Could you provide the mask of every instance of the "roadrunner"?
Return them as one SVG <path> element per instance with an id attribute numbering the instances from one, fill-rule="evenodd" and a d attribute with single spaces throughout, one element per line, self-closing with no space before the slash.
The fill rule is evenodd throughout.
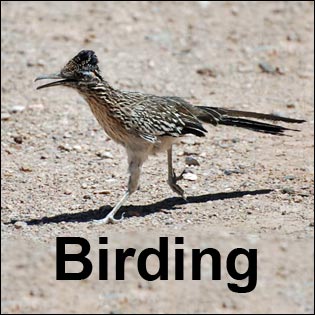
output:
<path id="1" fill-rule="evenodd" d="M 301 123 L 305 121 L 267 114 L 203 106 L 194 106 L 180 97 L 168 96 L 158 96 L 136 92 L 130 92 L 114 89 L 102 76 L 98 64 L 98 60 L 94 52 L 89 50 L 83 50 L 67 63 L 59 73 L 39 76 L 34 80 L 51 79 L 58 80 L 36 87 L 40 89 L 55 86 L 63 86 L 76 89 L 88 103 L 94 115 L 109 137 L 119 144 L 123 145 L 127 152 L 129 169 L 129 175 L 128 189 L 120 200 L 106 217 L 97 221 L 104 223 L 114 223 L 119 221 L 114 216 L 129 196 L 138 189 L 141 168 L 147 157 L 160 151 L 167 151 L 168 169 L 168 184 L 174 192 L 185 198 L 184 190 L 177 183 L 182 177 L 175 174 L 172 164 L 172 145 L 181 137 L 189 133 L 202 138 L 208 133 L 201 123 L 208 123 L 215 126 L 224 125 L 239 127 L 274 135 L 283 135 L 285 131 L 294 130 L 281 126 L 250 119 L 281 121 L 288 123 Z"/>

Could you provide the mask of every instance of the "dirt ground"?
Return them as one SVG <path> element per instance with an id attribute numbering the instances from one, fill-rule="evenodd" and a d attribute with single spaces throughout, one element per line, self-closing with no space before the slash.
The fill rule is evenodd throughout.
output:
<path id="1" fill-rule="evenodd" d="M 258 2 L 82 2 L 17 2 L 1 1 L 1 257 L 1 309 L 3 314 L 32 313 L 253 313 L 314 313 L 314 253 L 313 249 L 314 233 L 314 3 L 309 1 L 284 2 L 280 1 Z M 126 212 L 125 220 L 115 225 L 99 225 L 92 221 L 106 215 L 123 193 L 127 180 L 127 164 L 125 151 L 106 136 L 85 103 L 75 91 L 58 88 L 37 91 L 34 79 L 38 75 L 55 72 L 82 49 L 93 49 L 98 56 L 103 76 L 116 88 L 142 91 L 159 95 L 174 95 L 184 97 L 194 103 L 279 114 L 308 121 L 295 127 L 301 132 L 288 132 L 293 137 L 277 137 L 229 127 L 208 127 L 208 138 L 186 137 L 175 149 L 175 166 L 178 171 L 184 169 L 186 156 L 193 156 L 201 165 L 190 168 L 198 179 L 181 183 L 189 197 L 187 203 L 173 195 L 166 182 L 166 154 L 151 157 L 144 166 L 141 181 L 141 189 L 132 196 L 119 213 Z M 171 254 L 175 236 L 185 236 L 185 281 L 174 281 L 174 256 L 170 254 L 170 281 L 145 282 L 137 273 L 135 259 L 127 260 L 125 281 L 114 281 L 114 264 L 110 270 L 110 281 L 98 281 L 97 262 L 100 236 L 108 236 L 109 260 L 113 260 L 115 248 L 135 247 L 139 251 L 148 247 L 158 247 L 159 236 L 169 236 Z M 92 245 L 90 257 L 95 264 L 91 277 L 82 281 L 56 281 L 56 240 L 57 236 L 78 236 L 87 238 Z M 226 284 L 232 280 L 227 274 L 225 262 L 228 252 L 237 247 L 258 249 L 257 286 L 251 293 L 239 294 L 230 291 Z M 202 281 L 191 281 L 191 248 L 217 248 L 222 256 L 222 281 L 213 281 L 207 263 L 203 264 Z M 157 268 L 156 261 L 150 260 L 150 268 Z"/>

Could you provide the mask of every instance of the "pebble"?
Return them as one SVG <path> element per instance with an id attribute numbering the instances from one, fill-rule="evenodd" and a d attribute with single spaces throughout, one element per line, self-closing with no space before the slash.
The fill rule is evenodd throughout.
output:
<path id="1" fill-rule="evenodd" d="M 298 195 L 299 196 L 295 196 L 294 198 L 294 202 L 297 203 L 301 203 L 303 201 L 303 197 Z"/>
<path id="2" fill-rule="evenodd" d="M 71 133 L 67 132 L 65 134 L 64 132 L 63 138 L 72 138 L 72 137 Z"/>
<path id="3" fill-rule="evenodd" d="M 11 113 L 16 113 L 21 112 L 25 110 L 25 106 L 21 105 L 14 105 L 16 106 L 12 106 L 10 110 Z"/>
<path id="4" fill-rule="evenodd" d="M 194 145 L 197 143 L 195 139 L 191 137 L 186 137 L 181 139 L 181 143 L 185 144 Z"/>
<path id="5" fill-rule="evenodd" d="M 82 189 L 87 189 L 88 187 L 89 186 L 85 183 L 82 183 L 81 186 Z"/>
<path id="6" fill-rule="evenodd" d="M 106 195 L 110 194 L 110 191 L 106 190 L 102 190 L 98 191 L 94 191 L 93 194 L 101 194 Z"/>
<path id="7" fill-rule="evenodd" d="M 201 68 L 196 70 L 197 74 L 199 74 L 205 76 L 216 78 L 218 75 L 217 71 L 215 69 L 209 68 Z"/>
<path id="8" fill-rule="evenodd" d="M 78 152 L 82 151 L 82 147 L 79 145 L 74 145 L 72 149 Z"/>
<path id="9" fill-rule="evenodd" d="M 70 145 L 66 144 L 62 145 L 64 144 L 62 144 L 58 146 L 58 149 L 62 151 L 71 151 L 71 149 Z"/>
<path id="10" fill-rule="evenodd" d="M 67 195 L 71 195 L 72 193 L 72 191 L 68 189 L 64 191 L 64 194 Z"/>
<path id="11" fill-rule="evenodd" d="M 283 192 L 281 193 L 288 194 L 294 194 L 294 189 L 291 187 L 283 187 L 281 191 Z"/>
<path id="12" fill-rule="evenodd" d="M 22 144 L 23 140 L 22 136 L 16 136 L 13 138 L 16 143 L 21 144 Z"/>
<path id="13" fill-rule="evenodd" d="M 237 7 L 232 7 L 231 10 L 232 15 L 237 16 L 239 13 L 239 8 Z"/>
<path id="14" fill-rule="evenodd" d="M 234 173 L 235 174 L 243 174 L 244 172 L 240 170 L 234 169 L 235 170 L 231 170 L 225 169 L 224 172 L 225 175 L 230 175 Z"/>
<path id="15" fill-rule="evenodd" d="M 96 155 L 104 159 L 112 159 L 113 157 L 112 153 L 108 151 L 100 151 L 96 152 Z"/>
<path id="16" fill-rule="evenodd" d="M 283 178 L 286 180 L 294 180 L 296 177 L 293 175 L 288 175 Z"/>
<path id="17" fill-rule="evenodd" d="M 155 63 L 154 60 L 149 60 L 148 64 L 149 68 L 154 68 L 155 67 Z"/>
<path id="18" fill-rule="evenodd" d="M 184 173 L 183 176 L 184 179 L 187 180 L 192 181 L 196 181 L 198 177 L 197 176 L 196 174 L 189 172 L 188 173 Z"/>
<path id="19" fill-rule="evenodd" d="M 196 166 L 200 166 L 200 162 L 199 164 L 198 160 L 191 156 L 187 156 L 185 159 L 186 166 L 187 165 L 191 166 L 192 165 Z"/>
<path id="20" fill-rule="evenodd" d="M 266 73 L 275 74 L 284 74 L 284 71 L 278 67 L 276 67 L 266 62 L 261 62 L 258 64 L 261 70 Z"/>
<path id="21" fill-rule="evenodd" d="M 20 170 L 24 172 L 32 172 L 32 168 L 29 166 L 24 165 L 20 167 Z"/>
<path id="22" fill-rule="evenodd" d="M 27 223 L 22 221 L 18 221 L 14 223 L 14 227 L 17 229 L 22 229 L 26 227 L 27 227 Z"/>
<path id="23" fill-rule="evenodd" d="M 231 175 L 233 172 L 230 170 L 224 170 L 224 174 L 227 175 Z"/>
<path id="24" fill-rule="evenodd" d="M 2 120 L 6 121 L 10 119 L 11 115 L 8 113 L 1 113 L 1 120 Z"/>

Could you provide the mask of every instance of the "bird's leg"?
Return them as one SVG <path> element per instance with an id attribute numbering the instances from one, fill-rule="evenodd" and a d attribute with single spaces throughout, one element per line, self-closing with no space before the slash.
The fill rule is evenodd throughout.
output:
<path id="1" fill-rule="evenodd" d="M 173 168 L 172 161 L 172 147 L 167 151 L 168 165 L 168 183 L 170 187 L 175 193 L 179 194 L 182 198 L 186 200 L 186 198 L 184 190 L 178 185 L 177 186 L 177 181 L 181 180 L 183 177 L 183 173 L 185 172 L 182 172 L 180 176 L 177 177 Z"/>
<path id="2" fill-rule="evenodd" d="M 114 216 L 118 211 L 123 204 L 128 198 L 130 195 L 129 191 L 126 191 L 124 195 L 111 211 L 112 212 L 108 213 L 106 217 L 102 219 L 98 220 L 95 220 L 96 223 L 105 223 L 103 224 L 112 223 L 116 223 L 122 220 L 124 216 L 124 213 L 121 218 L 121 219 L 118 220 L 114 218 Z"/>
<path id="3" fill-rule="evenodd" d="M 142 162 L 141 161 L 137 159 L 133 159 L 129 158 L 129 173 L 130 173 L 128 185 L 128 189 L 125 193 L 123 197 L 121 199 L 115 206 L 111 212 L 107 214 L 108 215 L 104 218 L 99 220 L 96 220 L 97 223 L 105 223 L 103 224 L 112 223 L 116 223 L 122 220 L 124 216 L 124 213 L 120 219 L 115 219 L 114 216 L 118 211 L 120 208 L 133 192 L 134 192 L 138 189 L 139 185 L 139 181 L 141 169 Z"/>

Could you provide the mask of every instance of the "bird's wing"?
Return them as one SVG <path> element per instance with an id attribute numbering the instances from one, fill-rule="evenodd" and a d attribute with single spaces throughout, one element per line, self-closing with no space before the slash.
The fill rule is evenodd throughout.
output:
<path id="1" fill-rule="evenodd" d="M 157 137 L 168 136 L 178 137 L 182 135 L 190 133 L 199 136 L 204 136 L 207 131 L 203 127 L 199 119 L 189 110 L 190 104 L 179 98 L 173 97 L 162 97 L 146 94 L 134 93 L 133 98 L 129 103 L 131 107 L 131 114 L 128 123 L 126 124 L 127 128 L 149 142 L 155 142 Z M 128 97 L 132 97 L 130 93 Z"/>

